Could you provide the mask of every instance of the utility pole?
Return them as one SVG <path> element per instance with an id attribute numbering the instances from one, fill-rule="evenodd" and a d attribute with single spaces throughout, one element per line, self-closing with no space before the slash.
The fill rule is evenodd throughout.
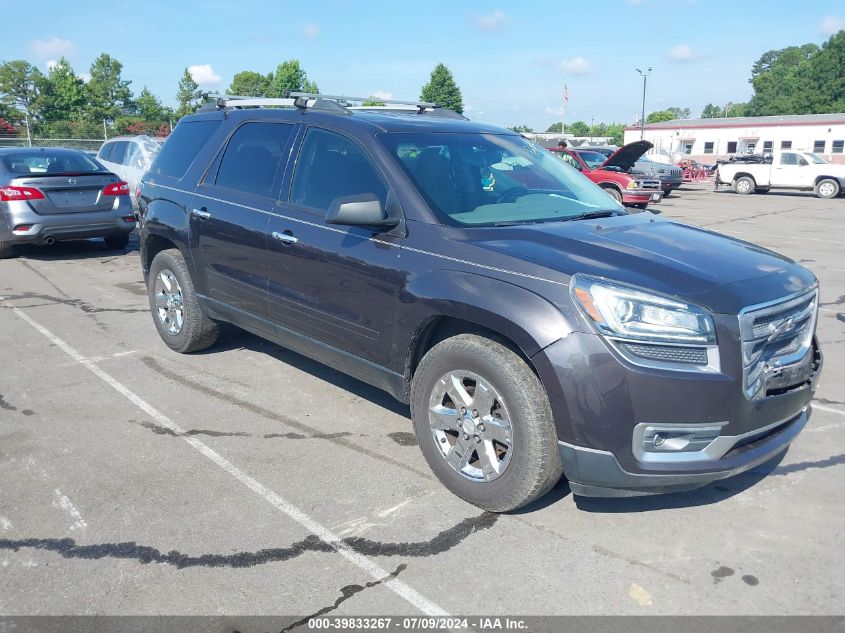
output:
<path id="1" fill-rule="evenodd" d="M 592 146 L 593 140 L 594 120 L 594 117 L 591 117 L 590 132 L 590 143 Z"/>
<path id="2" fill-rule="evenodd" d="M 107 129 L 106 119 L 104 117 L 103 121 L 104 139 L 104 140 L 108 140 Z"/>
<path id="3" fill-rule="evenodd" d="M 32 148 L 32 139 L 30 125 L 28 112 L 25 112 L 25 124 L 27 131 L 27 138 L 28 146 Z"/>
<path id="4" fill-rule="evenodd" d="M 640 68 L 634 69 L 643 77 L 643 92 L 642 103 L 641 126 L 641 141 L 644 137 L 645 115 L 646 88 L 647 84 L 647 79 L 650 75 L 652 71 L 652 67 L 648 67 L 647 72 L 643 72 Z"/>

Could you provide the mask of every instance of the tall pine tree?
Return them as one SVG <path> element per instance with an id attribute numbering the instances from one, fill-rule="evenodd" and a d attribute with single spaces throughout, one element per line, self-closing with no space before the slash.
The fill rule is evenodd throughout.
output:
<path id="1" fill-rule="evenodd" d="M 461 92 L 448 68 L 444 64 L 440 63 L 433 69 L 429 82 L 423 86 L 420 97 L 424 101 L 434 102 L 443 107 L 451 109 L 460 114 L 463 113 L 463 105 Z"/>

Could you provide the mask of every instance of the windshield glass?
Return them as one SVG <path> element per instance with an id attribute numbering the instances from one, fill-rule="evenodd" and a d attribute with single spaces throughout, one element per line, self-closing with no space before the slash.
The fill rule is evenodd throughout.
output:
<path id="1" fill-rule="evenodd" d="M 82 152 L 63 150 L 50 151 L 37 149 L 5 154 L 1 157 L 5 170 L 15 175 L 38 174 L 69 174 L 99 173 L 108 171 L 91 157 Z"/>
<path id="2" fill-rule="evenodd" d="M 415 184 L 441 222 L 449 225 L 468 226 L 490 226 L 565 220 L 599 211 L 625 212 L 621 206 L 576 170 L 537 145 L 516 135 L 432 133 L 426 134 L 386 133 L 378 136 Z"/>
<path id="3" fill-rule="evenodd" d="M 827 164 L 828 162 L 824 158 L 817 154 L 808 152 L 804 155 L 811 160 L 810 161 L 816 164 Z"/>
<path id="4" fill-rule="evenodd" d="M 577 151 L 578 154 L 591 170 L 600 167 L 608 158 L 604 155 L 596 151 Z"/>

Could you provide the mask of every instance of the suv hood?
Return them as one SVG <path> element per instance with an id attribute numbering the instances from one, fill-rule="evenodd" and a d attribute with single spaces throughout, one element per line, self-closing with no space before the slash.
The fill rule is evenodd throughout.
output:
<path id="1" fill-rule="evenodd" d="M 471 244 L 531 262 L 565 275 L 584 273 L 635 285 L 702 305 L 717 313 L 736 314 L 744 307 L 775 299 L 801 291 L 816 282 L 811 272 L 787 258 L 765 248 L 699 228 L 659 219 L 647 213 L 607 218 L 474 230 Z"/>
<path id="2" fill-rule="evenodd" d="M 654 147 L 653 144 L 647 141 L 641 140 L 623 146 L 610 156 L 601 166 L 601 168 L 614 167 L 627 171 L 631 169 L 636 161 L 641 157 L 649 150 Z"/>

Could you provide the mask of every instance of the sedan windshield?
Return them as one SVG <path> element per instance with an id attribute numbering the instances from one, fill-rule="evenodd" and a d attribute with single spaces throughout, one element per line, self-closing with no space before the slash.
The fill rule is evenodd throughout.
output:
<path id="1" fill-rule="evenodd" d="M 433 211 L 444 224 L 460 226 L 497 226 L 567 220 L 584 217 L 599 212 L 625 212 L 622 207 L 575 169 L 556 158 L 539 146 L 516 135 L 431 133 L 423 134 L 387 133 L 378 136 L 416 186 Z"/>
<path id="2" fill-rule="evenodd" d="M 3 154 L 0 158 L 6 171 L 14 175 L 45 174 L 68 174 L 101 173 L 107 171 L 104 167 L 91 157 L 80 151 L 56 149 L 35 149 Z"/>

